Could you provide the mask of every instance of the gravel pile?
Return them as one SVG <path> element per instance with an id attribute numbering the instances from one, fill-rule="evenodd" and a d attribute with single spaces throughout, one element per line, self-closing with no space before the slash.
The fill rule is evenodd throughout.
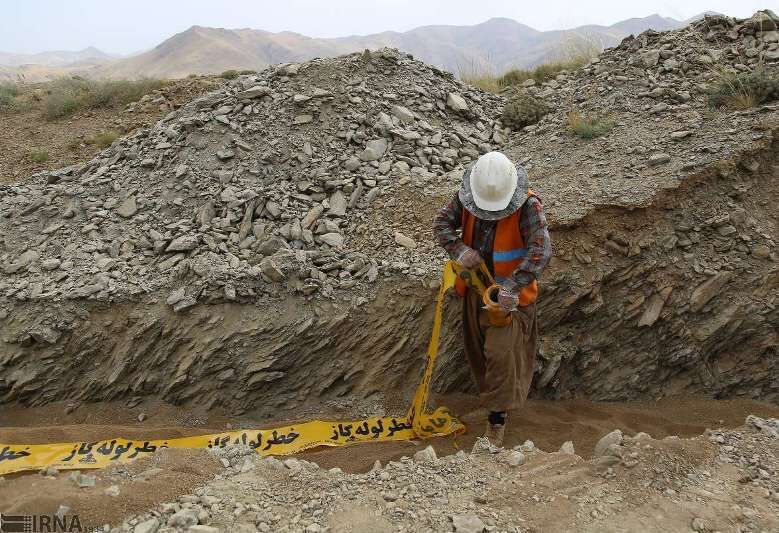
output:
<path id="1" fill-rule="evenodd" d="M 17 299 L 117 299 L 171 286 L 168 302 L 179 311 L 207 298 L 229 299 L 288 291 L 325 294 L 373 281 L 384 272 L 420 273 L 410 265 L 430 259 L 415 257 L 416 240 L 385 223 L 399 206 L 395 193 L 401 188 L 424 189 L 432 179 L 504 144 L 507 132 L 496 119 L 502 99 L 465 86 L 450 75 L 392 49 L 269 68 L 256 76 L 245 76 L 174 111 L 153 127 L 120 140 L 86 164 L 37 175 L 23 184 L 0 187 L 0 295 Z M 364 225 L 367 214 L 384 213 L 385 224 Z"/>
<path id="2" fill-rule="evenodd" d="M 553 454 L 538 450 L 530 440 L 510 450 L 494 448 L 479 438 L 471 451 L 439 458 L 430 446 L 398 461 L 375 465 L 367 474 L 345 474 L 338 468 L 325 470 L 302 458 L 261 458 L 249 448 L 237 446 L 208 452 L 220 458 L 225 470 L 204 487 L 142 515 L 131 517 L 113 528 L 106 526 L 104 531 L 143 533 L 186 531 L 215 533 L 225 531 L 247 532 L 410 531 L 475 533 L 550 530 L 603 531 L 643 531 L 649 522 L 659 531 L 765 531 L 777 526 L 775 510 L 779 504 L 775 475 L 778 420 L 749 416 L 746 427 L 727 431 L 710 431 L 706 437 L 654 439 L 646 433 L 625 436 L 619 429 L 607 434 L 596 445 L 593 458 L 585 460 L 575 454 L 569 442 Z M 740 472 L 761 472 L 749 479 L 733 474 L 730 464 L 737 464 Z M 756 487 L 750 502 L 743 499 L 744 483 Z"/>

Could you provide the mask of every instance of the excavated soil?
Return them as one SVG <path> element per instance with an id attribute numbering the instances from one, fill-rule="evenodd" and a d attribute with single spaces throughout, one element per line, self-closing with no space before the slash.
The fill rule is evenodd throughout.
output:
<path id="1" fill-rule="evenodd" d="M 705 393 L 715 397 L 743 396 L 773 401 L 779 393 L 777 284 L 779 277 L 773 258 L 755 254 L 719 232 L 723 220 L 743 226 L 741 243 L 749 243 L 752 233 L 779 241 L 774 205 L 779 197 L 779 159 L 773 130 L 768 130 L 768 145 L 704 171 L 662 193 L 647 208 L 602 207 L 576 225 L 551 225 L 556 256 L 543 278 L 539 312 L 543 340 L 533 395 L 557 398 L 587 397 L 598 400 L 652 399 L 666 395 Z M 0 360 L 7 372 L 0 380 L 0 400 L 38 406 L 52 401 L 91 402 L 155 395 L 173 404 L 228 408 L 234 415 L 248 412 L 271 419 L 330 403 L 341 404 L 345 413 L 391 392 L 405 406 L 418 380 L 432 321 L 436 281 L 434 273 L 420 283 L 393 277 L 383 278 L 372 300 L 331 301 L 291 295 L 271 303 L 216 302 L 175 313 L 159 293 L 151 293 L 133 302 L 65 301 L 52 306 L 40 300 L 19 301 L 0 326 L 6 345 Z M 439 366 L 434 383 L 440 393 L 470 390 L 471 380 L 459 346 L 459 303 L 453 298 L 446 304 Z M 450 194 L 444 183 L 437 194 L 399 211 L 416 220 L 428 219 Z M 677 247 L 679 228 L 689 228 L 690 246 Z M 746 161 L 757 165 L 757 171 L 745 169 Z"/>
<path id="2" fill-rule="evenodd" d="M 669 436 L 691 438 L 702 434 L 709 428 L 729 429 L 739 427 L 749 413 L 762 417 L 779 417 L 779 406 L 748 400 L 714 400 L 687 397 L 648 402 L 612 403 L 584 401 L 552 401 L 531 400 L 521 413 L 512 413 L 506 444 L 507 449 L 531 439 L 540 450 L 556 450 L 566 441 L 571 440 L 578 454 L 585 459 L 590 457 L 597 442 L 606 433 L 619 428 L 626 436 L 644 432 L 659 440 Z M 53 478 L 31 473 L 8 476 L 0 486 L 0 500 L 6 513 L 54 514 L 61 505 L 66 505 L 82 522 L 96 526 L 119 523 L 128 517 L 145 511 L 209 483 L 222 468 L 216 459 L 202 450 L 166 450 L 149 458 L 95 472 L 98 480 L 94 488 L 78 488 L 64 472 Z M 233 427 L 255 427 L 262 423 L 249 417 L 233 417 L 216 409 L 211 411 L 175 409 L 163 402 L 145 402 L 131 409 L 115 402 L 69 409 L 63 402 L 37 408 L 8 408 L 0 416 L 0 442 L 42 443 L 99 439 L 116 436 L 145 439 L 184 436 L 224 430 Z M 484 416 L 475 397 L 468 395 L 451 395 L 434 398 L 435 404 L 447 404 L 468 426 L 467 434 L 454 438 L 436 439 L 428 442 L 380 443 L 310 451 L 298 457 L 316 463 L 323 469 L 339 468 L 348 473 L 368 472 L 378 460 L 383 464 L 412 455 L 431 443 L 440 456 L 471 450 L 484 422 Z M 530 515 L 546 529 L 555 521 L 548 510 Z M 119 485 L 122 497 L 106 497 L 102 491 L 113 485 Z M 510 493 L 495 496 L 494 502 L 511 500 Z M 569 478 L 561 488 L 573 490 Z M 140 412 L 148 416 L 143 422 L 136 421 Z M 546 460 L 532 466 L 542 471 Z M 544 482 L 552 489 L 557 485 L 548 479 Z M 581 465 L 581 459 L 576 458 L 573 463 Z"/>

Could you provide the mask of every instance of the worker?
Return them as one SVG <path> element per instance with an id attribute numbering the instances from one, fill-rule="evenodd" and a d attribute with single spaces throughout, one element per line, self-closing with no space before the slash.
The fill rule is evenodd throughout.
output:
<path id="1" fill-rule="evenodd" d="M 465 170 L 460 188 L 450 203 L 438 212 L 433 222 L 434 236 L 451 258 L 467 269 L 474 269 L 484 262 L 500 287 L 496 301 L 503 311 L 511 315 L 510 323 L 502 326 L 492 325 L 479 295 L 458 279 L 457 292 L 464 298 L 462 317 L 465 353 L 478 388 L 481 403 L 488 413 L 485 435 L 494 446 L 503 446 L 508 411 L 522 406 L 528 395 L 535 366 L 538 338 L 536 307 L 539 277 L 551 258 L 551 242 L 540 199 L 529 188 L 527 172 L 499 152 L 488 152 Z"/>

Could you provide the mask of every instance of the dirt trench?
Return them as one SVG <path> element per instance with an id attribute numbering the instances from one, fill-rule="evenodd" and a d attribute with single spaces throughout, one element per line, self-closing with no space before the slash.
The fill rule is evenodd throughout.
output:
<path id="1" fill-rule="evenodd" d="M 646 208 L 602 207 L 574 225 L 552 228 L 556 255 L 543 280 L 539 311 L 543 342 L 533 393 L 536 397 L 606 400 L 652 399 L 670 395 L 702 394 L 712 397 L 749 397 L 775 402 L 779 399 L 779 270 L 776 249 L 779 233 L 775 204 L 779 198 L 779 141 L 772 136 L 762 148 L 708 168 L 661 194 Z M 432 323 L 435 290 L 414 281 L 384 278 L 375 299 L 359 304 L 309 300 L 294 295 L 265 306 L 254 302 L 218 302 L 201 304 L 182 313 L 173 313 L 161 294 L 150 294 L 135 302 L 102 303 L 87 301 L 51 302 L 31 301 L 8 303 L 0 308 L 0 402 L 36 406 L 59 400 L 78 404 L 152 396 L 176 405 L 226 408 L 236 415 L 250 411 L 258 417 L 276 418 L 330 404 L 368 413 L 380 402 L 403 411 L 419 377 Z M 446 307 L 440 361 L 434 384 L 441 393 L 471 391 L 473 386 L 459 346 L 459 305 L 450 300 Z"/>
<path id="2" fill-rule="evenodd" d="M 250 410 L 258 417 L 271 417 L 346 396 L 363 400 L 397 394 L 404 404 L 416 384 L 429 338 L 436 292 L 411 283 L 394 285 L 389 282 L 373 301 L 356 307 L 328 302 L 308 302 L 296 296 L 264 306 L 242 303 L 224 303 L 198 306 L 185 313 L 174 313 L 164 300 L 150 296 L 137 303 L 106 304 L 77 302 L 51 306 L 31 304 L 17 307 L 1 325 L 5 343 L 0 365 L 7 370 L 0 379 L 0 397 L 3 403 L 17 402 L 31 407 L 55 401 L 92 402 L 152 396 L 174 404 L 196 405 L 205 409 L 223 407 L 238 415 Z M 442 352 L 456 353 L 453 335 L 444 335 Z M 58 319 L 60 331 L 39 324 L 51 322 Z M 446 378 L 438 384 L 445 388 L 454 387 Z M 445 321 L 454 321 L 451 305 Z"/>

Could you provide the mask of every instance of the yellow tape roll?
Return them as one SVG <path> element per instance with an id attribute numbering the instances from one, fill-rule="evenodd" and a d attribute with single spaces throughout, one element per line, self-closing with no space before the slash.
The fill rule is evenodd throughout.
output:
<path id="1" fill-rule="evenodd" d="M 405 417 L 378 417 L 349 421 L 313 421 L 277 428 L 254 430 L 244 430 L 190 437 L 144 441 L 117 438 L 100 441 L 34 445 L 0 444 L 0 475 L 27 470 L 36 470 L 51 466 L 62 470 L 100 468 L 116 463 L 127 462 L 153 453 L 162 448 L 201 448 L 224 447 L 237 444 L 249 445 L 262 455 L 288 455 L 319 446 L 342 446 L 362 442 L 401 441 L 460 433 L 466 428 L 443 406 L 429 414 L 425 413 L 431 380 L 438 351 L 445 293 L 454 286 L 456 276 L 450 260 L 444 267 L 441 284 L 437 299 L 432 333 L 427 353 L 427 360 L 422 380 L 415 393 L 412 404 Z"/>

